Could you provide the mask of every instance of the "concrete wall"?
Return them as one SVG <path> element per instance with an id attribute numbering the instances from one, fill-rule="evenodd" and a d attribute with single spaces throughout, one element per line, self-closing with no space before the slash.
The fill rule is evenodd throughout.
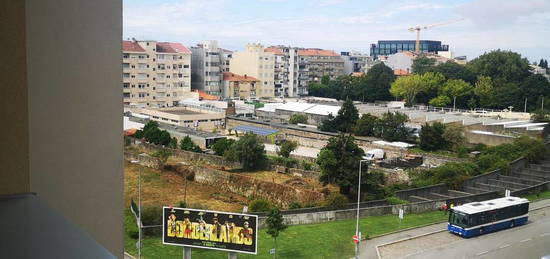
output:
<path id="1" fill-rule="evenodd" d="M 25 1 L 4 1 L 0 10 L 0 15 L 2 22 L 0 22 L 0 34 L 5 35 L 0 42 L 0 47 L 4 50 L 0 64 L 0 86 L 2 94 L 0 94 L 0 117 L 4 126 L 0 128 L 0 142 L 2 147 L 0 151 L 0 163 L 3 167 L 0 171 L 0 195 L 29 192 L 30 188 L 29 162 L 28 115 L 28 97 L 27 80 L 25 26 Z"/>
<path id="2" fill-rule="evenodd" d="M 122 120 L 121 53 L 122 23 L 122 1 L 102 0 L 93 1 L 79 0 L 66 0 L 52 1 L 28 0 L 26 9 L 27 19 L 27 61 L 28 75 L 31 190 L 36 192 L 50 206 L 88 233 L 115 255 L 121 257 L 123 253 L 123 229 L 122 222 L 123 200 Z"/>
<path id="3" fill-rule="evenodd" d="M 468 143 L 472 144 L 476 144 L 481 143 L 490 146 L 496 146 L 502 144 L 508 143 L 512 143 L 515 139 L 516 138 L 512 136 L 496 135 L 490 135 L 484 134 L 474 133 L 467 131 L 465 133 L 465 137 Z"/>
<path id="4" fill-rule="evenodd" d="M 100 0 L 95 1 L 73 0 L 46 1 L 41 0 L 9 1 L 2 3 L 0 33 L 6 36 L 0 41 L 4 50 L 1 63 L 0 76 L 3 129 L 1 142 L 3 148 L 0 155 L 3 167 L 0 185 L 1 194 L 33 192 L 51 208 L 88 234 L 118 257 L 123 257 L 123 242 L 122 119 L 122 80 L 121 75 L 122 1 Z"/>

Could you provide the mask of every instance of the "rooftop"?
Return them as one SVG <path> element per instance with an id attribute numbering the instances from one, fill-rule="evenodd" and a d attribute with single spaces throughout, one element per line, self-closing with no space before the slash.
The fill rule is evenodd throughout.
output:
<path id="1" fill-rule="evenodd" d="M 462 212 L 469 214 L 496 209 L 506 207 L 512 205 L 519 204 L 528 203 L 527 199 L 516 197 L 504 197 L 502 198 L 498 198 L 496 199 L 479 202 L 466 203 L 466 204 L 460 206 L 456 206 L 452 209 L 454 210 Z"/>
<path id="2" fill-rule="evenodd" d="M 191 53 L 184 45 L 180 43 L 162 42 L 158 42 L 156 46 L 157 52 L 162 53 Z"/>
<path id="3" fill-rule="evenodd" d="M 176 126 L 171 124 L 167 124 L 162 122 L 157 121 L 160 129 L 167 130 L 170 134 L 174 135 L 189 135 L 196 136 L 204 138 L 225 138 L 225 136 L 209 132 L 202 131 L 189 127 Z M 139 124 L 143 125 L 149 120 L 147 119 L 130 116 L 129 118 L 125 116 L 124 118 L 125 122 L 127 120 L 133 123 Z"/>
<path id="4" fill-rule="evenodd" d="M 256 77 L 253 77 L 245 75 L 244 76 L 240 75 L 230 72 L 223 72 L 223 80 L 226 81 L 245 81 L 254 82 L 259 80 L 255 78 Z"/>
<path id="5" fill-rule="evenodd" d="M 159 111 L 172 114 L 179 115 L 193 115 L 202 114 L 202 113 L 194 111 L 189 110 L 185 108 L 182 108 L 178 109 L 172 109 L 168 110 L 162 109 L 157 110 Z"/>
<path id="6" fill-rule="evenodd" d="M 277 55 L 282 55 L 284 54 L 282 50 L 280 48 L 276 47 L 272 47 L 274 46 L 266 48 L 264 50 L 265 52 L 269 52 L 273 53 Z"/>
<path id="7" fill-rule="evenodd" d="M 299 49 L 298 51 L 298 55 L 305 56 L 341 56 L 335 52 L 331 50 L 326 50 L 320 49 L 310 48 L 308 49 Z"/>
<path id="8" fill-rule="evenodd" d="M 122 44 L 122 50 L 125 52 L 145 52 L 145 48 L 144 50 L 137 42 L 129 41 L 123 41 Z"/>

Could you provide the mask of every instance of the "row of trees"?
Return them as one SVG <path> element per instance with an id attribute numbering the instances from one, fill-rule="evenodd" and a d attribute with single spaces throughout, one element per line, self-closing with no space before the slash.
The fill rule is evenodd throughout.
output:
<path id="1" fill-rule="evenodd" d="M 466 64 L 461 65 L 451 61 L 436 65 L 436 60 L 425 56 L 415 59 L 412 68 L 413 75 L 397 79 L 392 85 L 390 91 L 394 96 L 403 98 L 409 105 L 417 103 L 429 104 L 435 106 L 445 106 L 453 104 L 456 99 L 456 106 L 462 108 L 472 108 L 477 107 L 502 109 L 511 106 L 521 110 L 527 99 L 527 110 L 532 111 L 539 108 L 543 97 L 550 100 L 550 84 L 544 76 L 532 73 L 528 61 L 516 52 L 496 50 L 482 55 Z M 541 59 L 541 65 L 544 66 L 545 61 Z"/>
<path id="2" fill-rule="evenodd" d="M 464 131 L 464 126 L 458 123 L 444 124 L 439 122 L 435 122 L 432 124 L 427 124 L 423 125 L 420 134 L 420 141 L 419 145 L 422 150 L 431 151 L 440 150 L 444 150 L 457 151 L 459 147 L 463 146 L 465 142 Z"/>
<path id="3" fill-rule="evenodd" d="M 410 136 L 409 132 L 405 126 L 405 122 L 409 119 L 406 115 L 398 112 L 394 113 L 389 112 L 383 114 L 381 118 L 378 118 L 370 114 L 363 114 L 359 119 L 359 112 L 350 99 L 347 99 L 335 118 L 330 115 L 328 119 L 322 122 L 318 128 L 322 131 L 333 132 L 353 133 L 358 136 L 366 136 L 379 137 L 389 141 L 404 141 L 409 140 Z"/>
<path id="4" fill-rule="evenodd" d="M 365 75 L 360 77 L 350 76 L 341 76 L 334 80 L 330 80 L 328 76 L 323 76 L 320 83 L 311 83 L 308 87 L 308 93 L 312 96 L 334 98 L 341 100 L 350 99 L 356 101 L 368 102 L 381 101 L 388 101 L 393 99 L 389 91 L 391 84 L 396 78 L 392 69 L 382 63 L 374 65 Z"/>

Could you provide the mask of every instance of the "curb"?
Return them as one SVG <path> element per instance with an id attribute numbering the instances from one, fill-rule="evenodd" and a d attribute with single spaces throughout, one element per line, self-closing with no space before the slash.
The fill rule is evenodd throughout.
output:
<path id="1" fill-rule="evenodd" d="M 411 227 L 393 231 L 391 232 L 386 233 L 370 237 L 368 239 L 366 238 L 362 239 L 362 241 L 372 240 L 373 239 L 383 237 L 388 235 L 395 234 L 401 232 L 412 230 L 418 228 L 426 227 L 429 226 L 439 224 L 446 222 L 448 221 L 446 220 L 444 221 L 442 221 L 430 223 L 425 224 Z"/>
<path id="2" fill-rule="evenodd" d="M 375 247 L 377 254 L 378 259 L 381 259 L 379 248 L 385 246 L 402 242 L 422 237 L 430 235 L 447 231 L 447 229 L 441 229 L 443 230 L 439 230 L 426 233 L 406 238 L 381 244 Z M 530 209 L 529 211 L 533 211 L 542 209 L 550 207 L 550 203 L 542 206 Z M 438 224 L 443 222 L 439 222 L 439 223 L 428 224 L 424 226 L 421 226 L 409 228 L 409 230 L 411 229 L 423 227 Z M 390 234 L 389 232 L 388 234 L 384 234 L 376 237 L 384 236 Z M 402 230 L 400 231 L 396 231 L 392 233 L 395 233 L 404 231 L 406 230 Z"/>

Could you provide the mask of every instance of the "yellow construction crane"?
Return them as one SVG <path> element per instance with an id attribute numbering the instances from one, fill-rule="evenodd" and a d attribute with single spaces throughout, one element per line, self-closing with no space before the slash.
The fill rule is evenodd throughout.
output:
<path id="1" fill-rule="evenodd" d="M 439 23 L 422 26 L 418 26 L 409 28 L 408 30 L 412 32 L 416 31 L 416 40 L 415 51 L 416 53 L 420 53 L 420 31 L 423 30 L 434 27 L 439 26 L 445 25 L 457 22 L 465 19 L 458 19 L 456 20 L 455 20 Z"/>

